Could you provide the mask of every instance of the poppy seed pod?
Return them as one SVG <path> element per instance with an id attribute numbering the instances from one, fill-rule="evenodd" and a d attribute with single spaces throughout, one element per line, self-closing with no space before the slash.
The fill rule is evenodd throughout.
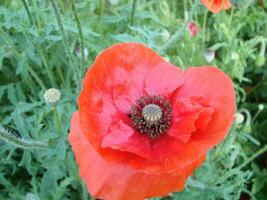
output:
<path id="1" fill-rule="evenodd" d="M 51 89 L 46 90 L 44 94 L 44 98 L 45 102 L 53 106 L 55 106 L 60 99 L 61 98 L 61 94 L 59 90 L 54 88 L 49 88 Z"/>
<path id="2" fill-rule="evenodd" d="M 69 138 L 79 169 L 79 174 L 85 182 L 91 195 L 99 199 L 112 200 L 144 200 L 145 198 L 165 196 L 172 192 L 182 191 L 187 179 L 204 160 L 208 150 L 223 140 L 226 136 L 234 119 L 235 107 L 235 95 L 232 82 L 226 74 L 217 68 L 209 66 L 197 67 L 190 67 L 184 72 L 178 67 L 166 61 L 154 51 L 142 44 L 129 42 L 113 45 L 102 52 L 88 71 L 83 81 L 83 87 L 78 100 L 78 111 L 73 114 Z"/>

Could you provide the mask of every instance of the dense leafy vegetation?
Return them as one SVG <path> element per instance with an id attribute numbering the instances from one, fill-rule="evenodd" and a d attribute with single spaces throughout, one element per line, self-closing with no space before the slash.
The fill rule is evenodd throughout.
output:
<path id="1" fill-rule="evenodd" d="M 265 0 L 233 8 L 215 15 L 199 4 L 195 5 L 192 0 L 116 0 L 85 0 L 81 1 L 67 0 L 20 0 L 0 0 L 0 123 L 2 127 L 0 131 L 0 199 L 42 200 L 51 199 L 90 199 L 85 185 L 78 176 L 78 169 L 67 138 L 71 113 L 77 109 L 76 99 L 81 86 L 81 78 L 99 52 L 113 43 L 127 41 L 135 41 L 144 43 L 160 53 L 168 60 L 184 69 L 190 66 L 208 65 L 205 54 L 208 50 L 216 52 L 211 64 L 217 66 L 226 72 L 234 80 L 237 100 L 237 119 L 225 141 L 210 152 L 205 162 L 188 181 L 184 192 L 172 194 L 164 199 L 232 200 L 237 199 L 267 199 L 267 158 L 266 149 L 267 137 L 266 133 L 267 127 L 267 67 L 265 46 L 267 42 L 267 1 Z M 61 90 L 61 99 L 55 108 L 44 102 L 43 93 L 51 87 Z M 194 21 L 198 30 L 196 37 L 191 35 L 186 25 L 187 21 Z M 22 148 L 26 141 L 28 148 Z"/>

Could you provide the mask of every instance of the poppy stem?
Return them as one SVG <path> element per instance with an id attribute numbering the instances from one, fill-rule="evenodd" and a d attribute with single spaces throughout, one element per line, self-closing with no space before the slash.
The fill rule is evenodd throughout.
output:
<path id="1" fill-rule="evenodd" d="M 229 178 L 234 175 L 235 175 L 236 172 L 240 170 L 246 166 L 262 154 L 266 152 L 267 150 L 267 145 L 264 146 L 264 147 L 259 150 L 243 163 L 234 169 L 229 173 L 224 176 L 222 176 L 222 178 L 216 182 L 215 183 L 216 185 L 223 182 L 225 180 Z"/>
<path id="2" fill-rule="evenodd" d="M 9 144 L 15 145 L 16 147 L 28 149 L 43 149 L 48 148 L 48 144 L 43 142 L 35 141 L 37 140 L 27 139 L 27 140 L 17 136 L 12 133 L 12 131 L 9 131 L 2 128 L 0 128 L 0 140 L 1 140 Z"/>
<path id="3" fill-rule="evenodd" d="M 78 15 L 74 1 L 75 0 L 71 0 L 71 7 L 74 14 L 74 16 L 76 23 L 79 34 L 80 40 L 81 56 L 81 64 L 82 70 L 85 65 L 85 61 L 84 48 L 85 48 L 84 44 L 84 40 L 83 33 L 80 21 Z"/>
<path id="4" fill-rule="evenodd" d="M 33 22 L 32 17 L 30 11 L 30 10 L 26 1 L 27 0 L 21 0 L 25 9 L 26 12 L 29 19 L 30 25 L 33 25 Z"/>
<path id="5" fill-rule="evenodd" d="M 71 53 L 70 46 L 70 45 L 67 39 L 63 25 L 61 15 L 59 11 L 58 7 L 55 0 L 50 0 L 50 2 L 54 11 L 56 18 L 59 29 L 60 32 L 63 40 L 63 44 L 65 49 L 65 52 L 69 61 L 70 67 L 73 67 L 74 72 L 76 81 L 77 89 L 79 92 L 80 84 L 79 85 L 81 78 L 81 73 L 79 73 L 79 68 L 76 64 L 74 59 Z"/>
<path id="6" fill-rule="evenodd" d="M 204 15 L 203 24 L 203 29 L 202 27 L 203 31 L 203 47 L 205 50 L 206 38 L 206 33 L 207 25 L 206 27 L 207 23 L 207 20 L 208 10 L 206 10 Z"/>
<path id="7" fill-rule="evenodd" d="M 136 8 L 136 4 L 137 0 L 133 0 L 131 14 L 131 21 L 130 19 L 131 23 L 130 22 L 131 26 L 134 24 L 134 17 Z"/>
<path id="8" fill-rule="evenodd" d="M 170 41 L 169 39 L 165 45 L 163 45 L 163 46 L 160 50 L 160 52 L 164 53 L 167 50 L 171 47 L 171 45 L 182 37 L 184 32 L 186 31 L 188 26 L 192 19 L 193 15 L 194 11 L 195 12 L 199 5 L 199 0 L 196 0 L 193 5 L 190 12 L 189 13 L 187 18 L 184 23 L 170 39 Z"/>
<path id="9" fill-rule="evenodd" d="M 53 106 L 52 109 L 53 115 L 54 113 L 54 118 L 56 123 L 57 129 L 57 133 L 60 134 L 61 132 L 62 125 L 60 120 L 58 112 L 56 108 L 56 107 Z"/>

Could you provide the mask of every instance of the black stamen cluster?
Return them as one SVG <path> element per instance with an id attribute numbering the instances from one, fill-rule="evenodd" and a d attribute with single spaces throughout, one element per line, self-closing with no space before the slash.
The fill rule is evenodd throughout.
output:
<path id="1" fill-rule="evenodd" d="M 139 98 L 133 106 L 132 104 L 131 110 L 130 117 L 132 121 L 132 127 L 136 130 L 142 134 L 146 134 L 147 135 L 152 139 L 158 138 L 160 136 L 170 127 L 171 123 L 171 105 L 169 100 L 165 99 L 161 96 L 145 96 L 140 98 Z M 150 105 L 148 104 L 153 104 L 157 105 L 161 108 L 162 112 L 162 116 L 160 120 L 155 123 L 151 124 L 146 122 L 142 114 L 143 109 L 146 105 Z"/>

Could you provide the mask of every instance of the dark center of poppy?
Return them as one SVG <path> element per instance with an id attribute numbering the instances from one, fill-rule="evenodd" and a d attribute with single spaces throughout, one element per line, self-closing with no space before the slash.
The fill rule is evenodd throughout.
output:
<path id="1" fill-rule="evenodd" d="M 138 131 L 139 133 L 148 135 L 151 139 L 157 138 L 166 132 L 166 130 L 170 127 L 171 121 L 171 105 L 169 101 L 170 100 L 165 99 L 161 96 L 145 96 L 140 98 L 139 98 L 133 106 L 132 104 L 131 110 L 130 117 L 132 121 L 132 125 L 134 129 Z"/>

